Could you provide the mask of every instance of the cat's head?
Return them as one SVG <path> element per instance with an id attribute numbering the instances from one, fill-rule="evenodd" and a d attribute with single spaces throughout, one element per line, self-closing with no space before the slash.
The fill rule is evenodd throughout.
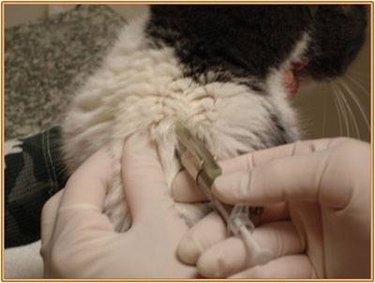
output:
<path id="1" fill-rule="evenodd" d="M 358 52 L 365 38 L 366 18 L 366 7 L 362 5 L 322 5 L 318 6 L 302 5 L 201 5 L 187 6 L 183 5 L 173 6 L 152 6 L 153 17 L 152 22 L 158 29 L 150 29 L 150 33 L 161 39 L 165 43 L 174 47 L 179 58 L 187 66 L 185 71 L 188 76 L 198 77 L 210 71 L 220 72 L 219 80 L 230 80 L 234 77 L 241 78 L 243 83 L 249 78 L 265 79 L 274 69 L 289 68 L 295 76 L 310 76 L 317 80 L 328 79 L 341 75 Z M 261 82 L 257 87 L 261 89 Z M 257 85 L 253 83 L 255 90 Z M 299 48 L 304 50 L 295 50 Z"/>

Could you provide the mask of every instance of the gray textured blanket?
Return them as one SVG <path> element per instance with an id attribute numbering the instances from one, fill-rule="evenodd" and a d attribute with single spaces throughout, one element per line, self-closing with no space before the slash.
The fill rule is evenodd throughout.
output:
<path id="1" fill-rule="evenodd" d="M 76 89 L 80 86 L 88 75 L 98 67 L 109 46 L 113 44 L 119 30 L 124 25 L 125 20 L 108 7 L 96 5 L 81 5 L 73 10 L 32 24 L 25 24 L 10 28 L 5 30 L 5 135 L 6 139 L 33 134 L 57 124 L 61 123 L 62 115 Z"/>

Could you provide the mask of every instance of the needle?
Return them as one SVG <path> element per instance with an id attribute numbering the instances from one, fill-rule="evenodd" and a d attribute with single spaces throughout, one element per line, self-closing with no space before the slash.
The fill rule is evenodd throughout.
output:
<path id="1" fill-rule="evenodd" d="M 262 265 L 266 263 L 272 259 L 272 253 L 268 250 L 264 249 L 257 243 L 252 234 L 255 228 L 250 218 L 249 207 L 241 204 L 235 205 L 229 214 L 226 206 L 222 203 L 212 194 L 211 189 L 215 179 L 223 173 L 215 159 L 205 146 L 203 142 L 196 138 L 181 122 L 176 122 L 176 130 L 177 138 L 179 142 L 178 151 L 180 158 L 182 164 L 201 190 L 211 202 L 214 208 L 224 220 L 227 225 L 229 234 L 241 237 L 247 247 L 249 258 L 249 266 Z"/>

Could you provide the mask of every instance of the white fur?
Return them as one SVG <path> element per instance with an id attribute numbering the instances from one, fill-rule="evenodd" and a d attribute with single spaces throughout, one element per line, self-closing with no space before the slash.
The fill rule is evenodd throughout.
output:
<path id="1" fill-rule="evenodd" d="M 290 69 L 292 63 L 297 61 L 303 54 L 306 49 L 310 39 L 309 35 L 306 32 L 302 37 L 297 43 L 288 59 L 286 60 L 278 70 L 272 70 L 268 76 L 266 81 L 269 91 L 270 96 L 272 100 L 281 110 L 282 115 L 279 116 L 282 124 L 286 125 L 286 129 L 292 130 L 292 132 L 298 133 L 298 127 L 296 115 L 296 111 L 283 111 L 291 106 L 289 104 L 288 94 L 285 88 L 282 75 L 284 70 Z M 298 135 L 294 138 L 297 139 Z"/>
<path id="2" fill-rule="evenodd" d="M 169 185 L 180 168 L 175 155 L 176 141 L 174 125 L 177 120 L 184 122 L 191 131 L 205 142 L 213 154 L 220 159 L 234 157 L 240 152 L 249 152 L 262 145 L 259 133 L 270 131 L 267 108 L 277 112 L 284 127 L 294 135 L 298 135 L 294 113 L 286 99 L 286 91 L 278 77 L 280 72 L 276 70 L 270 76 L 267 87 L 271 95 L 265 96 L 254 93 L 245 86 L 234 83 L 222 83 L 216 82 L 198 83 L 191 79 L 183 76 L 182 67 L 175 56 L 172 48 L 166 47 L 159 49 L 153 49 L 143 32 L 148 14 L 125 27 L 113 49 L 104 61 L 102 66 L 88 81 L 79 92 L 67 114 L 64 126 L 65 137 L 64 150 L 70 169 L 74 170 L 90 155 L 105 144 L 111 144 L 112 154 L 116 161 L 120 160 L 123 140 L 140 130 L 149 129 L 158 146 L 159 154 Z M 105 210 L 118 230 L 126 230 L 130 224 L 130 218 L 124 200 L 119 173 L 108 195 Z M 193 222 L 203 216 L 203 211 L 191 205 L 177 205 L 189 222 Z M 306 43 L 297 46 L 292 58 L 299 56 Z"/>

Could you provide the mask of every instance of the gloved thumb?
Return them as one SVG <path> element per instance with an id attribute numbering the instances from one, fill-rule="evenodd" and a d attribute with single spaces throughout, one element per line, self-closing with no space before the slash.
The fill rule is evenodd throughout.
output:
<path id="1" fill-rule="evenodd" d="M 137 133 L 127 139 L 123 148 L 122 167 L 122 176 L 125 193 L 134 223 L 142 220 L 150 216 L 150 211 L 158 211 L 158 206 L 162 205 L 164 202 L 159 200 L 164 197 L 169 193 L 162 167 L 160 163 L 155 144 L 151 140 L 148 133 Z"/>

